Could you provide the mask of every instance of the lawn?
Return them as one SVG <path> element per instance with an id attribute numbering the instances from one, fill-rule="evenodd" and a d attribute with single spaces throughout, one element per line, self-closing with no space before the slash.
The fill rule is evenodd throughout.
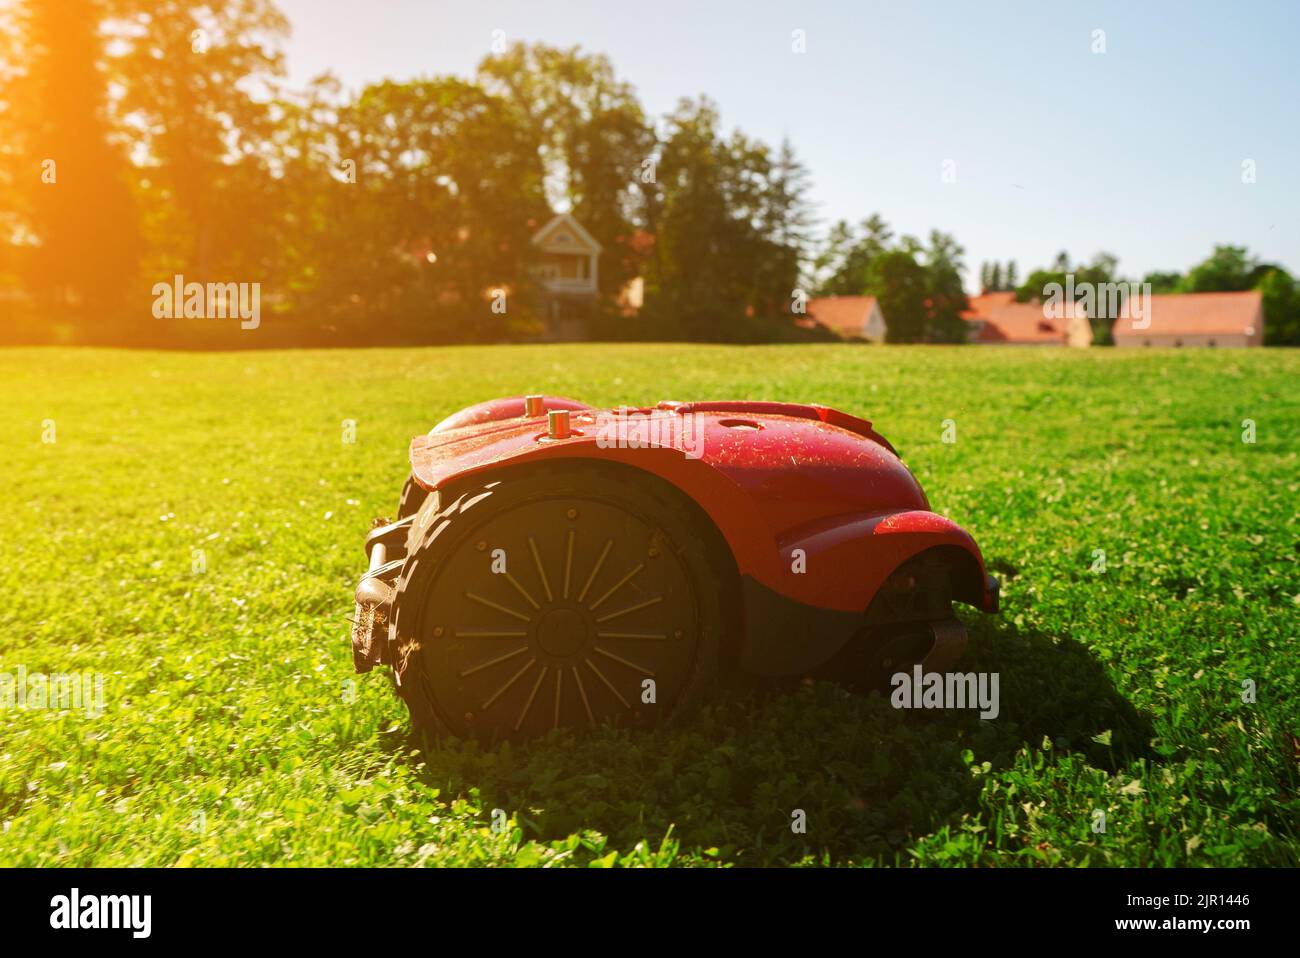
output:
<path id="1" fill-rule="evenodd" d="M 0 711 L 0 865 L 477 865 L 481 864 L 1300 865 L 1300 523 L 1300 353 L 1293 351 L 1056 351 L 1013 348 L 578 346 L 185 354 L 53 349 L 0 351 L 3 514 L 0 673 L 103 673 L 105 713 L 15 707 Z M 934 508 L 972 530 L 1004 588 L 1000 617 L 961 612 L 972 632 L 962 667 L 1000 673 L 1001 715 L 984 723 L 973 713 L 895 711 L 881 695 L 854 696 L 831 684 L 730 685 L 672 731 L 561 733 L 515 748 L 449 743 L 422 755 L 384 670 L 353 677 L 346 622 L 370 517 L 394 512 L 409 439 L 463 404 L 541 390 L 604 404 L 742 397 L 822 402 L 874 420 L 924 484 Z M 805 810 L 807 833 L 791 831 L 793 810 Z M 944 420 L 954 420 L 956 442 L 944 443 Z"/>

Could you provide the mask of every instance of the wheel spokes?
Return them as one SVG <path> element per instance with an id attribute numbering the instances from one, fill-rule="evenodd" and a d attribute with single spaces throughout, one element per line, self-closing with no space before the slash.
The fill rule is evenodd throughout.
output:
<path id="1" fill-rule="evenodd" d="M 614 539 L 608 539 L 582 590 L 577 598 L 578 603 L 582 603 L 587 593 L 594 581 L 614 544 Z"/>
<path id="2" fill-rule="evenodd" d="M 488 660 L 476 666 L 461 671 L 459 675 L 463 678 L 476 673 L 491 666 L 508 660 L 527 651 L 527 646 L 521 646 L 516 649 Z"/>
<path id="3" fill-rule="evenodd" d="M 441 576 L 450 591 L 426 599 L 438 614 L 432 636 L 451 640 L 430 643 L 444 716 L 462 716 L 476 735 L 539 734 L 549 729 L 619 718 L 645 718 L 658 710 L 639 710 L 640 682 L 647 677 L 675 688 L 692 667 L 694 640 L 668 642 L 693 629 L 691 588 L 685 564 L 662 545 L 665 533 L 638 514 L 583 500 L 562 501 L 503 515 L 476 534 L 477 548 L 454 554 Z M 519 557 L 509 570 L 481 561 L 486 543 L 496 541 Z M 520 570 L 525 541 L 536 578 L 530 583 Z M 476 649 L 473 640 L 514 640 Z M 621 567 L 627 571 L 604 576 L 604 569 Z M 499 575 L 509 586 L 491 584 Z M 594 691 L 601 684 L 609 694 Z"/>
<path id="4" fill-rule="evenodd" d="M 595 726 L 595 721 L 594 716 L 584 687 L 578 670 L 575 665 L 571 670 L 579 691 L 590 725 Z"/>
<path id="5" fill-rule="evenodd" d="M 617 582 L 599 598 L 589 606 L 590 611 L 594 611 L 607 599 L 623 585 L 629 581 L 644 568 L 644 563 L 639 563 L 622 578 Z"/>
<path id="6" fill-rule="evenodd" d="M 614 661 L 640 672 L 653 678 L 656 674 L 651 670 L 611 653 L 600 647 L 596 647 L 594 651 L 609 658 Z"/>
<path id="7" fill-rule="evenodd" d="M 524 707 L 515 723 L 515 730 L 518 731 L 522 725 L 536 697 L 538 691 L 548 671 L 548 667 L 543 666 L 542 670 L 532 688 L 525 703 Z"/>
<path id="8" fill-rule="evenodd" d="M 567 536 L 567 543 L 562 596 L 565 600 L 569 596 L 575 535 L 574 530 L 570 529 Z"/>
<path id="9" fill-rule="evenodd" d="M 528 541 L 531 552 L 548 601 L 553 601 L 553 595 L 544 569 L 539 554 L 534 538 L 529 536 Z"/>
<path id="10" fill-rule="evenodd" d="M 630 710 L 631 706 L 618 690 L 609 680 L 601 670 L 592 662 L 590 658 L 586 658 L 584 661 L 600 679 L 625 708 Z"/>
<path id="11" fill-rule="evenodd" d="M 652 605 L 662 601 L 663 596 L 659 595 L 646 600 L 642 602 L 615 612 L 599 617 L 595 620 L 599 623 L 611 620 Z"/>
<path id="12" fill-rule="evenodd" d="M 505 606 L 472 593 L 467 592 L 465 595 L 469 599 L 487 607 L 500 611 L 522 621 L 528 622 L 532 621 L 530 617 Z"/>
<path id="13" fill-rule="evenodd" d="M 524 674 L 536 663 L 536 657 L 532 658 L 488 699 L 481 707 L 481 711 L 486 711 Z"/>
<path id="14" fill-rule="evenodd" d="M 507 580 L 532 607 L 534 610 L 539 610 L 540 606 L 520 583 L 508 572 L 501 573 Z"/>

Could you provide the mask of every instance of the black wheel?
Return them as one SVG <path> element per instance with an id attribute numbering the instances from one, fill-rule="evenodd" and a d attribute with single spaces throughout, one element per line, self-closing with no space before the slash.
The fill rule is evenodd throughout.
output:
<path id="1" fill-rule="evenodd" d="M 561 726 L 592 726 L 603 722 L 644 726 L 679 716 L 695 702 L 716 674 L 723 622 L 722 587 L 708 535 L 703 533 L 693 506 L 668 484 L 634 470 L 587 462 L 524 467 L 504 474 L 501 480 L 464 493 L 429 521 L 399 581 L 396 602 L 399 688 L 419 732 L 496 739 L 527 737 Z"/>
<path id="2" fill-rule="evenodd" d="M 397 516 L 399 520 L 417 512 L 428 496 L 428 491 L 416 483 L 412 476 L 408 476 L 403 486 L 400 497 Z"/>

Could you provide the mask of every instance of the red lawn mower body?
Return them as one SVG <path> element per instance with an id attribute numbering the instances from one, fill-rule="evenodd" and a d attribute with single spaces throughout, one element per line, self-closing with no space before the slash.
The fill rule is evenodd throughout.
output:
<path id="1" fill-rule="evenodd" d="M 411 498 L 473 482 L 488 482 L 513 467 L 529 463 L 602 461 L 658 477 L 696 505 L 730 552 L 743 620 L 736 657 L 740 669 L 763 675 L 805 674 L 830 661 L 863 626 L 864 617 L 885 586 L 922 555 L 943 574 L 948 597 L 987 613 L 998 611 L 999 591 L 973 538 L 955 523 L 930 511 L 926 494 L 887 441 L 867 421 L 823 406 L 772 402 L 662 402 L 653 407 L 598 410 L 559 396 L 502 398 L 460 411 L 410 443 Z M 928 670 L 952 665 L 964 647 L 965 631 L 950 617 L 923 661 Z M 367 579 L 358 591 L 358 615 L 391 600 L 378 576 L 367 595 Z M 358 670 L 390 658 L 378 640 L 357 647 Z M 407 517 L 373 531 L 367 543 L 396 540 Z M 370 579 L 383 566 L 391 579 L 394 564 L 385 552 L 378 564 L 372 553 Z"/>

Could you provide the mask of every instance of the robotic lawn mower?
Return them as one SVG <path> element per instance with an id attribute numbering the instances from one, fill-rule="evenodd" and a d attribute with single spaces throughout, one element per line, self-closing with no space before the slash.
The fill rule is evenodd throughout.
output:
<path id="1" fill-rule="evenodd" d="M 664 402 L 649 408 L 600 410 L 557 396 L 496 399 L 458 412 L 410 444 L 411 471 L 394 520 L 377 519 L 365 542 L 370 566 L 356 589 L 352 641 L 357 672 L 388 664 L 419 733 L 497 739 L 529 737 L 555 727 L 666 722 L 687 712 L 724 668 L 768 676 L 822 674 L 862 686 L 882 686 L 897 671 L 948 669 L 962 653 L 967 633 L 950 608 L 954 600 L 991 614 L 998 610 L 999 590 L 970 534 L 931 510 L 924 492 L 888 442 L 865 420 L 822 406 L 769 402 Z"/>

